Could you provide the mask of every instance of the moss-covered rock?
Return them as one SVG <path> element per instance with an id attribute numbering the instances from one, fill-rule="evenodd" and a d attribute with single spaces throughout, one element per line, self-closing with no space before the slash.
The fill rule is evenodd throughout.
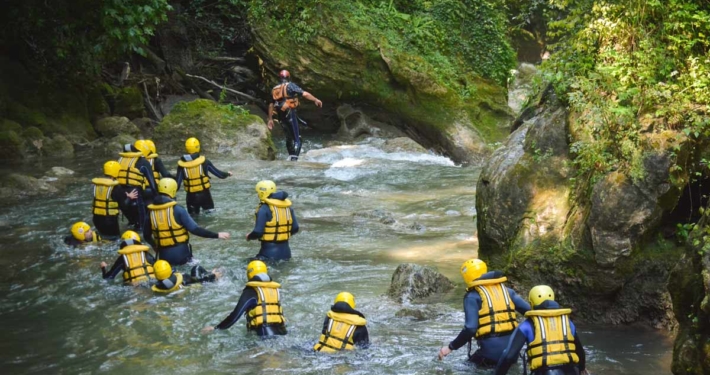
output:
<path id="1" fill-rule="evenodd" d="M 74 156 L 74 148 L 71 142 L 65 137 L 61 135 L 57 135 L 52 138 L 45 138 L 43 144 L 42 152 L 44 156 L 51 158 L 66 158 Z"/>
<path id="2" fill-rule="evenodd" d="M 13 160 L 22 159 L 24 156 L 24 144 L 23 140 L 15 131 L 9 130 L 0 131 L 0 159 L 5 160 Z"/>
<path id="3" fill-rule="evenodd" d="M 95 129 L 99 134 L 105 137 L 110 138 L 123 134 L 135 137 L 139 137 L 141 133 L 137 126 L 125 117 L 116 117 L 106 117 L 101 119 L 96 122 Z"/>
<path id="4" fill-rule="evenodd" d="M 18 123 L 14 121 L 6 119 L 0 119 L 0 131 L 12 131 L 18 134 L 22 134 L 22 126 Z"/>
<path id="5" fill-rule="evenodd" d="M 178 103 L 155 129 L 153 139 L 163 153 L 184 154 L 184 141 L 193 136 L 200 140 L 202 151 L 208 153 L 230 154 L 240 159 L 250 159 L 273 160 L 275 155 L 275 149 L 267 127 L 263 120 L 240 107 L 231 105 L 221 105 L 214 101 L 199 99 L 194 101 Z"/>
<path id="6" fill-rule="evenodd" d="M 136 87 L 125 87 L 114 90 L 115 103 L 113 113 L 114 116 L 124 116 L 132 119 L 146 116 L 145 115 L 145 108 L 141 91 Z"/>
<path id="7" fill-rule="evenodd" d="M 58 192 L 58 189 L 50 183 L 44 180 L 25 175 L 14 173 L 0 177 L 0 199 L 16 199 L 24 197 L 41 195 L 42 194 L 52 194 Z"/>

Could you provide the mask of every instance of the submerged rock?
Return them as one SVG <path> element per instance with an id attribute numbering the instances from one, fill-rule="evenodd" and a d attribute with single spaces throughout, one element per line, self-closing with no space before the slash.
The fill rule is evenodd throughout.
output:
<path id="1" fill-rule="evenodd" d="M 355 212 L 352 216 L 365 218 L 370 219 L 374 219 L 385 225 L 391 225 L 397 222 L 392 213 L 390 212 L 378 209 L 367 211 Z"/>
<path id="2" fill-rule="evenodd" d="M 427 306 L 422 308 L 411 308 L 409 307 L 400 309 L 395 313 L 395 317 L 404 318 L 411 318 L 412 320 L 419 321 L 429 320 L 437 318 L 442 315 L 440 311 L 432 307 Z"/>
<path id="3" fill-rule="evenodd" d="M 411 263 L 405 263 L 398 266 L 394 272 L 391 280 L 391 284 L 387 292 L 388 296 L 400 303 L 409 300 L 414 300 L 429 297 L 436 294 L 443 294 L 453 289 L 454 285 L 451 281 L 432 267 L 419 265 Z"/>
<path id="4" fill-rule="evenodd" d="M 58 166 L 55 166 L 50 169 L 46 174 L 47 176 L 60 178 L 74 175 L 75 173 L 74 171 L 67 168 L 62 167 Z"/>
<path id="5" fill-rule="evenodd" d="M 410 138 L 406 137 L 399 137 L 395 138 L 386 140 L 382 148 L 385 152 L 402 152 L 423 153 L 427 153 L 427 150 L 422 146 Z"/>

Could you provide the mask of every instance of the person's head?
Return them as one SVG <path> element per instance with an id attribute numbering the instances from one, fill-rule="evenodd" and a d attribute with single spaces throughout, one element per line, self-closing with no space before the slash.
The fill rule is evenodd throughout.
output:
<path id="1" fill-rule="evenodd" d="M 552 288 L 546 285 L 539 285 L 534 287 L 530 290 L 528 299 L 532 308 L 539 305 L 545 301 L 548 300 L 554 301 L 555 299 L 554 290 L 553 292 Z"/>
<path id="2" fill-rule="evenodd" d="M 152 140 L 145 140 L 146 144 L 147 144 L 151 154 L 156 154 L 157 152 L 157 150 L 155 144 Z"/>
<path id="3" fill-rule="evenodd" d="M 266 264 L 262 261 L 258 260 L 254 260 L 249 262 L 246 268 L 246 272 L 247 280 L 251 280 L 253 278 L 258 275 L 264 274 L 268 274 L 268 270 Z"/>
<path id="4" fill-rule="evenodd" d="M 174 179 L 170 178 L 162 178 L 158 183 L 158 193 L 166 195 L 171 198 L 175 198 L 175 196 L 177 189 L 177 183 Z"/>
<path id="5" fill-rule="evenodd" d="M 460 271 L 463 279 L 466 284 L 467 288 L 473 287 L 472 283 L 477 279 L 487 272 L 487 264 L 479 259 L 469 259 L 462 264 Z"/>
<path id="6" fill-rule="evenodd" d="M 336 304 L 340 302 L 344 302 L 348 304 L 352 309 L 356 308 L 355 298 L 354 297 L 351 293 L 347 292 L 341 292 L 336 296 L 334 300 L 334 304 Z"/>
<path id="7" fill-rule="evenodd" d="M 291 77 L 290 73 L 289 71 L 284 69 L 279 72 L 279 78 L 281 82 L 289 82 Z"/>
<path id="8" fill-rule="evenodd" d="M 93 241 L 93 232 L 90 226 L 85 222 L 77 222 L 71 226 L 71 231 L 72 235 L 76 240 L 81 241 Z"/>
<path id="9" fill-rule="evenodd" d="M 171 266 L 167 261 L 163 260 L 159 260 L 154 263 L 153 267 L 156 278 L 161 281 L 169 278 L 172 274 L 172 270 Z"/>
<path id="10" fill-rule="evenodd" d="M 200 143 L 198 139 L 194 137 L 190 137 L 192 138 L 187 139 L 185 143 L 186 152 L 189 154 L 200 153 L 201 149 Z"/>
<path id="11" fill-rule="evenodd" d="M 269 197 L 272 193 L 276 192 L 276 186 L 274 182 L 270 180 L 262 180 L 256 184 L 255 189 L 261 202 Z"/>
<path id="12" fill-rule="evenodd" d="M 104 174 L 113 178 L 117 178 L 120 170 L 121 169 L 120 164 L 116 161 L 111 160 L 106 162 L 103 167 Z"/>
<path id="13" fill-rule="evenodd" d="M 141 152 L 144 157 L 145 157 L 149 156 L 151 152 L 150 148 L 148 144 L 145 140 L 140 139 L 135 141 L 133 146 L 139 151 Z"/>

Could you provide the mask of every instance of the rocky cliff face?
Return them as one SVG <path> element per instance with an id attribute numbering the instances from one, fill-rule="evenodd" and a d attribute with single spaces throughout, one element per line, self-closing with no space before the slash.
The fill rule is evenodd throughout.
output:
<path id="1" fill-rule="evenodd" d="M 477 188 L 478 227 L 481 257 L 506 270 L 512 280 L 525 290 L 534 284 L 543 283 L 553 286 L 564 303 L 572 306 L 586 320 L 615 323 L 648 322 L 656 326 L 671 327 L 674 322 L 665 285 L 670 270 L 676 261 L 679 248 L 656 235 L 664 214 L 672 210 L 679 199 L 683 180 L 671 177 L 668 143 L 653 142 L 659 135 L 649 136 L 649 143 L 659 146 L 645 150 L 643 178 L 635 180 L 619 172 L 610 172 L 587 189 L 580 188 L 586 181 L 577 181 L 570 154 L 571 116 L 550 90 L 545 93 L 535 108 L 524 111 L 517 130 L 512 133 L 504 146 L 496 150 L 483 169 Z"/>

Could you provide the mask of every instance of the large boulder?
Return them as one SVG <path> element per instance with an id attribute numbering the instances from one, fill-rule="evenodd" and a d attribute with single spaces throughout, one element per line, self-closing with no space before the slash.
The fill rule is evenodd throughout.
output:
<path id="1" fill-rule="evenodd" d="M 114 92 L 114 98 L 115 102 L 113 110 L 113 116 L 124 116 L 131 119 L 145 117 L 145 107 L 142 94 L 139 88 L 131 86 L 117 89 Z"/>
<path id="2" fill-rule="evenodd" d="M 96 122 L 95 129 L 100 135 L 107 138 L 111 138 L 120 135 L 129 135 L 134 137 L 138 137 L 142 134 L 137 126 L 126 117 L 121 117 L 116 116 L 112 117 L 106 117 L 101 119 Z"/>
<path id="3" fill-rule="evenodd" d="M 43 144 L 42 152 L 43 156 L 50 158 L 68 158 L 73 157 L 74 153 L 74 148 L 71 142 L 64 136 L 60 135 L 57 135 L 52 138 L 45 138 Z"/>
<path id="4" fill-rule="evenodd" d="M 23 139 L 14 131 L 10 130 L 6 130 L 4 131 L 0 131 L 0 160 L 11 160 L 22 159 L 24 156 L 24 147 L 25 147 Z"/>
<path id="5" fill-rule="evenodd" d="M 20 198 L 40 195 L 45 194 L 53 194 L 58 192 L 58 189 L 49 182 L 45 180 L 35 178 L 30 176 L 14 173 L 1 177 L 0 180 L 0 199 L 6 200 L 10 198 L 14 200 Z"/>
<path id="6" fill-rule="evenodd" d="M 411 301 L 449 292 L 455 286 L 450 280 L 433 268 L 428 266 L 423 266 L 411 263 L 405 263 L 398 266 L 394 272 L 392 277 L 391 284 L 387 292 L 388 296 L 398 302 Z"/>
<path id="7" fill-rule="evenodd" d="M 406 137 L 399 137 L 395 138 L 386 140 L 382 148 L 385 152 L 403 152 L 422 153 L 426 153 L 427 151 L 425 148 L 410 138 Z"/>
<path id="8" fill-rule="evenodd" d="M 338 107 L 336 112 L 341 123 L 338 133 L 341 139 L 352 141 L 364 137 L 373 137 L 384 138 L 401 137 L 404 135 L 400 130 L 391 125 L 374 120 L 361 110 L 353 108 L 351 105 L 346 104 Z"/>
<path id="9" fill-rule="evenodd" d="M 155 129 L 153 139 L 160 147 L 161 152 L 177 154 L 184 154 L 184 143 L 187 138 L 196 137 L 200 140 L 202 152 L 230 155 L 240 159 L 250 159 L 273 160 L 275 156 L 275 148 L 268 129 L 262 119 L 237 106 L 223 105 L 209 100 L 199 99 L 194 101 L 178 103 Z"/>

